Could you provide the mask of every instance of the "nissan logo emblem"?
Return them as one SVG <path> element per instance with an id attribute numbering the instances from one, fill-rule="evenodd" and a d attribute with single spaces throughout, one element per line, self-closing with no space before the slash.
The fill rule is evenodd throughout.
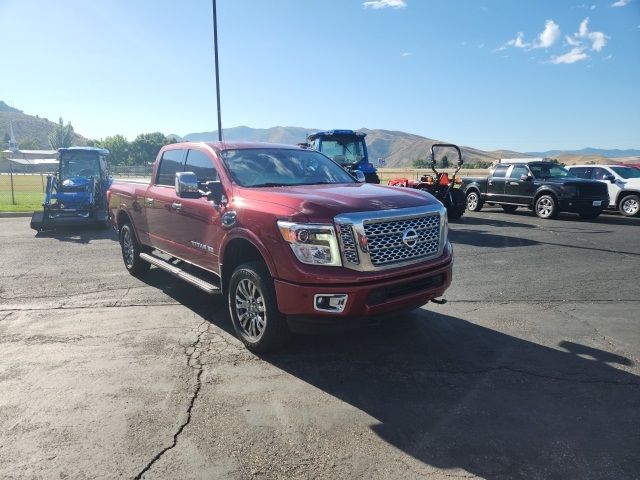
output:
<path id="1" fill-rule="evenodd" d="M 419 239 L 419 234 L 412 228 L 407 228 L 403 233 L 402 240 L 405 245 L 410 248 L 413 248 L 417 243 Z"/>

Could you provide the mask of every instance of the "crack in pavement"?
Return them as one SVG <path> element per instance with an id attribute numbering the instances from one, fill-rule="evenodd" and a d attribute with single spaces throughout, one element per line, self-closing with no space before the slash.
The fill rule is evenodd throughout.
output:
<path id="1" fill-rule="evenodd" d="M 187 356 L 187 364 L 189 368 L 197 371 L 196 378 L 196 384 L 187 409 L 187 413 L 185 421 L 179 426 L 176 432 L 173 436 L 173 440 L 171 444 L 163 449 L 153 457 L 141 471 L 135 476 L 135 480 L 140 480 L 144 474 L 150 470 L 157 461 L 168 451 L 174 448 L 177 444 L 178 438 L 186 426 L 191 422 L 192 414 L 192 409 L 199 394 L 202 386 L 201 378 L 203 371 L 203 364 L 200 360 L 200 357 L 203 352 L 202 346 L 202 338 L 204 334 L 208 332 L 209 322 L 204 321 L 197 327 L 198 334 L 196 340 L 189 346 L 183 347 L 184 352 Z M 200 331 L 203 326 L 207 327 Z"/>

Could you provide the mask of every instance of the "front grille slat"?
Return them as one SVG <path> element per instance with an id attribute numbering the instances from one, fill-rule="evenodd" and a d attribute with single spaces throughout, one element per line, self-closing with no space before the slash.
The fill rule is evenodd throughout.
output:
<path id="1" fill-rule="evenodd" d="M 377 267 L 397 263 L 416 260 L 436 254 L 439 250 L 440 232 L 440 214 L 429 214 L 401 220 L 373 221 L 364 221 L 363 224 L 368 243 L 369 252 L 372 264 Z M 410 228 L 417 236 L 415 243 L 411 248 L 403 242 L 403 235 Z"/>

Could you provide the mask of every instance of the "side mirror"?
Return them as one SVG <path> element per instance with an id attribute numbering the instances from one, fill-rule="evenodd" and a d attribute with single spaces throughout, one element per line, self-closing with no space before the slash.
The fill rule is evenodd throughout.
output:
<path id="1" fill-rule="evenodd" d="M 219 181 L 208 181 L 204 183 L 207 190 L 207 199 L 214 202 L 214 205 L 220 205 L 227 202 L 225 197 L 221 182 Z"/>
<path id="2" fill-rule="evenodd" d="M 183 198 L 200 198 L 201 194 L 198 187 L 198 181 L 196 175 L 192 172 L 177 172 L 175 176 L 175 190 L 178 197 Z"/>
<path id="3" fill-rule="evenodd" d="M 356 180 L 359 183 L 365 183 L 365 175 L 362 171 L 358 170 L 354 170 L 352 173 L 352 175 Z"/>
<path id="4" fill-rule="evenodd" d="M 533 177 L 530 175 L 526 175 L 524 174 L 520 176 L 520 181 L 529 181 L 533 180 Z"/>
<path id="5" fill-rule="evenodd" d="M 607 180 L 612 184 L 616 182 L 616 180 L 614 176 L 613 175 L 609 175 L 605 177 L 605 180 Z"/>

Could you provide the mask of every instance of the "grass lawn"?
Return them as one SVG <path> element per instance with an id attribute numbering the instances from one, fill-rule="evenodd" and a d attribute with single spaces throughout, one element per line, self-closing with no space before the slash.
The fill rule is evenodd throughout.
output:
<path id="1" fill-rule="evenodd" d="M 46 184 L 46 175 L 13 175 L 13 197 L 11 187 L 11 176 L 3 174 L 0 177 L 0 212 L 15 212 L 41 210 L 44 197 L 44 192 Z"/>

